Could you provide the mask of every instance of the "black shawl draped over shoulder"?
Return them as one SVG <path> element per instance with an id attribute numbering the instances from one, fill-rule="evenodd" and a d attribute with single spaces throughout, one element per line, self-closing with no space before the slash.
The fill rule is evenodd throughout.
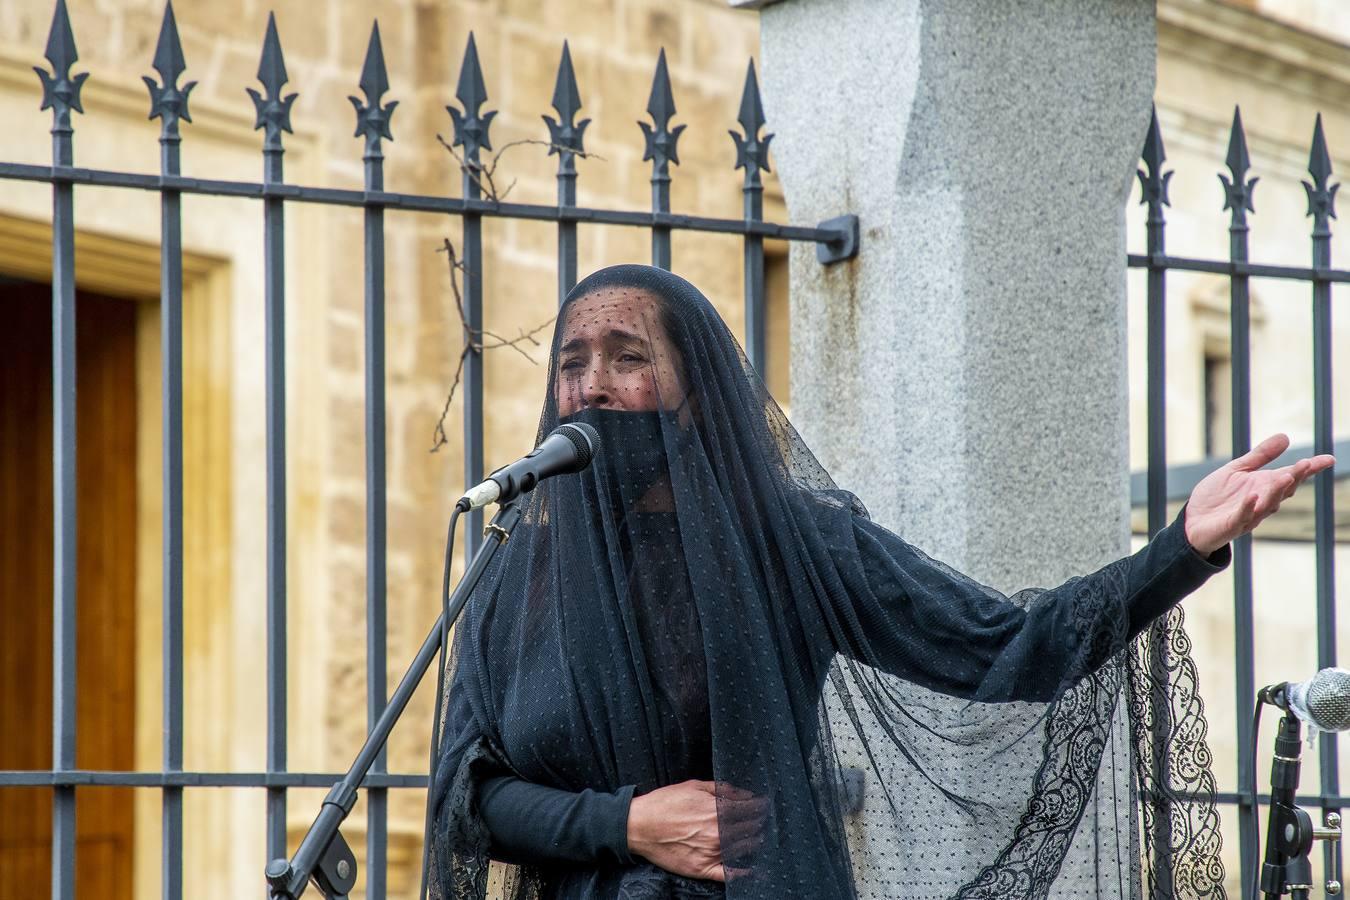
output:
<path id="1" fill-rule="evenodd" d="M 521 500 L 522 522 L 494 559 L 455 627 L 430 796 L 430 888 L 438 898 L 731 898 L 735 900 L 1091 896 L 1221 897 L 1223 875 L 1205 726 L 1177 601 L 1228 563 L 1228 548 L 1204 558 L 1185 541 L 1182 515 L 1138 553 L 1051 589 L 1029 588 L 1008 597 L 953 570 L 869 519 L 859 499 L 835 486 L 767 392 L 710 302 L 688 282 L 659 268 L 619 265 L 593 274 L 574 288 L 559 315 L 539 436 L 560 424 L 556 384 L 560 336 L 576 299 L 599 292 L 644 294 L 657 300 L 646 328 L 662 330 L 676 350 L 687 393 L 645 413 L 586 407 L 574 416 L 598 429 L 602 446 L 589 470 L 548 480 Z M 630 798 L 688 778 L 715 782 L 727 880 L 723 883 L 677 877 L 628 852 L 625 829 Z"/>

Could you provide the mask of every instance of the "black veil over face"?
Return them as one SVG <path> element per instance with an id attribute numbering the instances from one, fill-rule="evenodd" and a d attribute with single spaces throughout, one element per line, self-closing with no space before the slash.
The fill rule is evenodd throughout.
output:
<path id="1" fill-rule="evenodd" d="M 433 897 L 488 896 L 489 836 L 474 799 L 483 780 L 504 774 L 570 791 L 646 791 L 692 778 L 716 782 L 728 898 L 1019 898 L 1104 895 L 1221 896 L 1217 836 L 1203 720 L 1177 611 L 1131 642 L 1125 559 L 1055 588 L 1023 590 L 1010 597 L 958 573 L 871 521 L 859 499 L 835 485 L 777 406 L 709 301 L 691 283 L 647 266 L 617 266 L 594 273 L 572 290 L 558 318 L 539 436 L 573 418 L 598 428 L 601 448 L 589 470 L 547 480 L 521 500 L 522 521 L 487 571 L 454 632 L 438 762 L 431 787 Z M 585 391 L 560 345 L 580 298 L 652 299 L 627 306 L 648 350 L 618 363 L 647 371 L 642 396 Z M 509 897 L 719 897 L 724 887 L 668 874 L 638 859 L 635 865 L 497 867 L 491 889 Z M 1148 774 L 1162 758 L 1197 802 L 1182 803 Z"/>

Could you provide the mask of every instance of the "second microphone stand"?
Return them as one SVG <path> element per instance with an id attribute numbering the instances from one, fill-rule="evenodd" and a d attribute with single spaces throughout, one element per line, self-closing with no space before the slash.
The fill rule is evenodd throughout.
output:
<path id="1" fill-rule="evenodd" d="M 442 619 L 447 630 L 456 620 L 498 548 L 505 543 L 519 521 L 521 515 L 513 501 L 501 506 L 485 530 L 485 539 L 450 598 L 446 609 L 438 618 L 347 773 L 328 793 L 316 818 L 291 859 L 279 858 L 267 863 L 266 872 L 270 900 L 298 900 L 311 878 L 328 900 L 342 900 L 356 886 L 356 857 L 338 830 L 354 805 L 359 787 L 424 675 L 442 646 Z"/>
<path id="2" fill-rule="evenodd" d="M 1301 727 L 1296 715 L 1288 713 L 1280 721 L 1271 773 L 1271 801 L 1269 809 L 1264 860 L 1260 875 L 1260 890 L 1269 899 L 1288 895 L 1297 900 L 1307 900 L 1314 885 L 1310 855 L 1315 840 L 1340 840 L 1340 816 L 1335 813 L 1328 813 L 1326 827 L 1315 827 L 1308 813 L 1296 805 L 1296 793 L 1300 777 Z M 1342 887 L 1334 878 L 1325 884 L 1327 894 L 1338 894 Z"/>

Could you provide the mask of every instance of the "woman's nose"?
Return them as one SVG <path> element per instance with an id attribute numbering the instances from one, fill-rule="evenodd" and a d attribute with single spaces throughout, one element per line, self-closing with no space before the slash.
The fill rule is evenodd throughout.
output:
<path id="1" fill-rule="evenodd" d="M 612 403 L 612 392 L 606 378 L 601 371 L 592 372 L 583 389 L 582 396 L 583 405 L 587 407 L 606 407 Z"/>

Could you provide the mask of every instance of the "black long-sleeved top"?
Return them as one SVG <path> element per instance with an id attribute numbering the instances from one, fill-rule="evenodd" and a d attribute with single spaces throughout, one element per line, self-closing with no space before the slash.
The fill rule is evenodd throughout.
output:
<path id="1" fill-rule="evenodd" d="M 628 811 L 637 786 L 629 785 L 612 792 L 563 790 L 511 776 L 498 776 L 484 782 L 479 798 L 479 811 L 490 832 L 493 857 L 506 862 L 545 865 L 563 863 L 631 864 L 634 860 L 627 843 Z M 1226 545 L 1205 558 L 1190 545 L 1184 533 L 1184 507 L 1175 520 L 1126 561 L 1128 632 L 1134 638 L 1152 621 L 1229 564 L 1232 550 Z M 1067 604 L 1043 604 L 1019 615 L 1003 603 L 999 617 L 1015 616 L 1012 629 L 1001 623 L 993 653 L 1015 641 L 1026 645 L 1019 653 L 1002 653 L 999 658 L 1020 660 L 1030 674 L 1037 661 L 1052 669 L 1057 650 L 1063 655 L 1064 636 L 1070 611 L 1060 608 Z M 979 659 L 953 659 L 939 675 L 930 664 L 916 680 L 937 691 L 969 696 L 970 687 L 986 674 Z M 864 519 L 855 521 L 855 536 L 864 568 L 887 565 L 891 552 L 880 548 L 890 533 Z M 913 647 L 905 642 L 927 638 L 921 634 L 895 635 L 895 646 L 886 646 L 887 636 L 878 635 L 879 651 L 899 659 Z M 1034 699 L 1042 680 L 1010 671 L 1010 684 L 1019 685 L 1017 699 Z M 871 556 L 867 551 L 875 541 L 881 551 Z"/>

